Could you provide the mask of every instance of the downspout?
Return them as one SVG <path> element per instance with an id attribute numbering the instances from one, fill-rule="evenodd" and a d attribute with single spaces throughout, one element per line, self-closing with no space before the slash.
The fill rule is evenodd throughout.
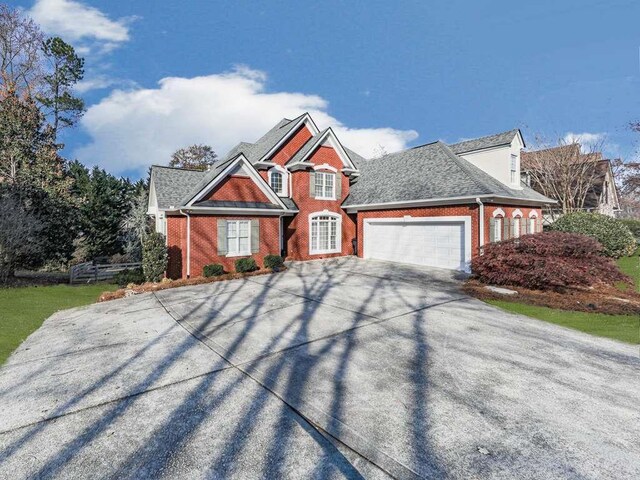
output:
<path id="1" fill-rule="evenodd" d="M 180 208 L 179 212 L 187 217 L 187 237 L 186 244 L 187 242 L 186 249 L 186 275 L 188 279 L 190 276 L 190 232 L 190 217 L 189 213 L 184 211 Z"/>
<path id="2" fill-rule="evenodd" d="M 479 206 L 479 254 L 482 254 L 482 248 L 484 245 L 484 205 L 480 198 L 476 197 L 476 202 Z"/>

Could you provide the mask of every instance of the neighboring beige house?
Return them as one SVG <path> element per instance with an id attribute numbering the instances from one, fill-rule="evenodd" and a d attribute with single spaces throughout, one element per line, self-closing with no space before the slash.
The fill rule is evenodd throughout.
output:
<path id="1" fill-rule="evenodd" d="M 613 217 L 621 210 L 611 162 L 609 159 L 604 159 L 601 152 L 589 153 L 582 153 L 578 142 L 552 148 L 527 152 L 523 151 L 520 156 L 523 182 L 538 192 L 554 197 L 548 189 L 542 188 L 535 181 L 536 175 L 531 172 L 536 166 L 545 165 L 551 169 L 557 163 L 560 169 L 564 165 L 592 165 L 592 169 L 588 175 L 590 185 L 580 194 L 581 198 L 576 200 L 571 210 L 598 213 Z M 545 215 L 545 221 L 550 221 L 562 213 L 562 205 L 546 208 Z M 552 174 L 546 178 L 553 178 Z"/>

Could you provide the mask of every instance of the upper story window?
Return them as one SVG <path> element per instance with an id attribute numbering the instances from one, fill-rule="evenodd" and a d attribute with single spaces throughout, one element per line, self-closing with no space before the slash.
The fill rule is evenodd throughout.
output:
<path id="1" fill-rule="evenodd" d="M 283 193 L 283 174 L 277 171 L 271 171 L 270 174 L 270 185 L 275 192 L 279 194 Z"/>
<path id="2" fill-rule="evenodd" d="M 335 173 L 317 172 L 315 174 L 315 198 L 324 199 L 335 199 Z"/>
<path id="3" fill-rule="evenodd" d="M 268 178 L 269 184 L 274 191 L 280 196 L 288 196 L 288 177 L 286 171 L 280 167 L 275 167 L 269 171 Z"/>
<path id="4" fill-rule="evenodd" d="M 511 184 L 516 185 L 520 184 L 519 183 L 518 160 L 518 155 L 516 155 L 512 154 L 510 160 L 510 176 Z"/>

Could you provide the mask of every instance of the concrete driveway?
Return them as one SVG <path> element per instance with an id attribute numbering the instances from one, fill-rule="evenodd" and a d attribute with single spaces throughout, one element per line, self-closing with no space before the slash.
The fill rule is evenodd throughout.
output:
<path id="1" fill-rule="evenodd" d="M 285 273 L 158 292 L 57 313 L 26 341 L 0 371 L 0 478 L 282 478 L 416 478 L 640 478 L 640 362 L 637 348 L 506 313 L 461 295 L 453 273 L 350 258 L 295 264 Z"/>

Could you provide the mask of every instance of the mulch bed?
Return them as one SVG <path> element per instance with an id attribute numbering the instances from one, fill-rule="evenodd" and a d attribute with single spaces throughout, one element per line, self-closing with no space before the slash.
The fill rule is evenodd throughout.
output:
<path id="1" fill-rule="evenodd" d="M 473 278 L 467 281 L 463 287 L 463 291 L 469 295 L 484 300 L 496 300 L 511 301 L 556 309 L 615 315 L 640 315 L 640 294 L 632 291 L 622 291 L 610 285 L 599 285 L 590 289 L 582 288 L 567 288 L 564 292 L 531 290 L 520 287 L 512 287 L 507 285 L 503 287 L 518 291 L 515 295 L 500 294 L 487 289 L 486 285 Z"/>
<path id="2" fill-rule="evenodd" d="M 213 277 L 195 277 L 187 279 L 172 280 L 166 279 L 157 283 L 150 282 L 125 288 L 122 288 L 112 292 L 105 292 L 100 295 L 97 302 L 103 302 L 149 292 L 194 285 L 206 284 L 267 274 L 274 273 L 273 269 L 261 269 L 253 272 L 241 273 L 229 273 Z M 283 267 L 278 271 L 284 271 L 287 267 Z"/>

